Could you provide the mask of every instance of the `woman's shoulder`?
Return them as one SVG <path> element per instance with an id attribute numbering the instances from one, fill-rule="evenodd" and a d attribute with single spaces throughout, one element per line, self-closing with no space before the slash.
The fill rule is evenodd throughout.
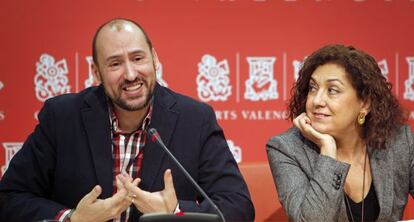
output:
<path id="1" fill-rule="evenodd" d="M 396 133 L 388 140 L 386 149 L 390 149 L 394 151 L 393 152 L 398 154 L 399 153 L 403 155 L 407 155 L 409 156 L 413 154 L 414 152 L 414 140 L 413 133 L 410 126 L 408 125 L 401 125 L 396 131 Z"/>
<path id="2" fill-rule="evenodd" d="M 392 136 L 388 142 L 388 146 L 396 146 L 412 145 L 413 141 L 413 134 L 410 126 L 405 124 L 400 126 L 399 126 L 394 135 L 392 135 Z"/>
<path id="3" fill-rule="evenodd" d="M 282 133 L 272 137 L 268 140 L 267 145 L 268 148 L 283 149 L 288 148 L 293 146 L 297 147 L 299 146 L 310 145 L 309 141 L 303 137 L 298 128 L 294 127 L 293 127 Z"/>
<path id="4" fill-rule="evenodd" d="M 301 134 L 298 128 L 294 127 L 293 127 L 279 134 L 274 136 L 269 139 L 269 143 L 271 141 L 288 140 L 296 140 L 300 139 L 301 135 Z"/>

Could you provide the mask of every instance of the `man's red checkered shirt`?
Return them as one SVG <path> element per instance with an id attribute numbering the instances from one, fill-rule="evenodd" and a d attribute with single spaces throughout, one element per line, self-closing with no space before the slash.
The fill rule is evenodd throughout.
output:
<path id="1" fill-rule="evenodd" d="M 143 157 L 143 148 L 146 142 L 146 132 L 150 123 L 151 119 L 152 111 L 152 105 L 151 103 L 148 113 L 144 119 L 141 126 L 133 132 L 129 133 L 122 132 L 119 128 L 117 118 L 111 106 L 111 114 L 112 140 L 113 177 L 113 194 L 117 193 L 116 180 L 116 175 L 125 172 L 135 179 L 135 178 L 139 177 L 140 173 L 141 165 Z M 131 208 L 136 206 L 131 205 L 127 210 L 122 213 L 119 217 L 113 220 L 115 222 L 122 222 L 127 221 L 130 216 Z"/>

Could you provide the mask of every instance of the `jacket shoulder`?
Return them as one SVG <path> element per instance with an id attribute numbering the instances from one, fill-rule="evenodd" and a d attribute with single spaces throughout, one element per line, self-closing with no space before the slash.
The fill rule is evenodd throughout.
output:
<path id="1" fill-rule="evenodd" d="M 90 87 L 83 90 L 77 93 L 70 93 L 64 94 L 50 98 L 44 103 L 52 104 L 57 107 L 68 108 L 72 107 L 74 105 L 79 104 L 83 104 L 84 100 L 88 97 L 94 94 L 98 94 L 101 89 L 97 86 L 93 87 Z"/>
<path id="2" fill-rule="evenodd" d="M 414 151 L 414 140 L 412 131 L 410 126 L 408 125 L 401 125 L 394 135 L 388 142 L 386 149 L 391 149 L 398 159 L 402 160 L 411 157 L 413 157 Z"/>
<path id="3" fill-rule="evenodd" d="M 90 105 L 84 102 L 88 99 L 99 101 L 98 100 L 96 96 L 103 97 L 99 100 L 104 100 L 104 94 L 99 92 L 104 90 L 99 87 L 90 87 L 77 93 L 69 93 L 57 96 L 46 100 L 39 115 L 42 115 L 42 113 L 46 113 L 49 115 L 52 113 L 58 117 L 59 116 L 65 118 L 70 117 L 74 115 L 80 114 L 80 110 Z M 98 95 L 102 94 L 101 96 Z"/>
<path id="4" fill-rule="evenodd" d="M 193 98 L 174 91 L 168 88 L 162 87 L 162 91 L 163 89 L 167 95 L 168 94 L 171 96 L 175 99 L 175 103 L 173 107 L 175 109 L 181 112 L 187 113 L 188 112 L 194 113 L 202 115 L 204 113 L 209 112 L 213 112 L 213 108 L 209 105 L 203 102 L 199 101 Z"/>
<path id="5" fill-rule="evenodd" d="M 277 149 L 281 149 L 287 146 L 291 145 L 295 145 L 295 146 L 299 145 L 303 145 L 306 143 L 305 138 L 301 135 L 300 131 L 296 127 L 292 127 L 286 131 L 269 139 L 267 143 L 268 148 L 269 146 Z"/>

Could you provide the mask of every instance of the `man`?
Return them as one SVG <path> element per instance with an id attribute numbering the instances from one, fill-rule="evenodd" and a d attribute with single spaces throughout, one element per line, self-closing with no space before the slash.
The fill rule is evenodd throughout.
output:
<path id="1" fill-rule="evenodd" d="M 212 207 L 203 199 L 160 147 L 149 139 L 146 131 L 150 128 L 155 128 L 172 152 L 222 211 L 227 220 L 254 220 L 254 210 L 247 187 L 229 150 L 222 131 L 218 125 L 212 109 L 207 105 L 176 93 L 156 83 L 156 70 L 159 65 L 158 58 L 149 38 L 138 24 L 125 19 L 114 19 L 101 26 L 95 34 L 93 44 L 94 76 L 100 85 L 86 89 L 80 93 L 63 95 L 46 101 L 39 115 L 39 123 L 22 148 L 14 157 L 0 184 L 0 221 L 29 221 L 50 218 L 75 222 L 80 221 L 137 221 L 142 213 L 162 212 L 166 213 L 187 212 L 203 212 L 216 213 Z"/>

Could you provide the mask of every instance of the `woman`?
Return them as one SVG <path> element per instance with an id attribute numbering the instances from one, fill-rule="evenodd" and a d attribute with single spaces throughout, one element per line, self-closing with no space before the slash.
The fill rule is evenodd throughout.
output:
<path id="1" fill-rule="evenodd" d="M 280 135 L 271 138 L 267 145 L 267 153 L 280 200 L 291 221 L 396 221 L 401 219 L 409 193 L 414 197 L 414 153 L 413 136 L 409 127 L 403 124 L 404 120 L 402 109 L 397 100 L 392 94 L 390 85 L 382 75 L 374 58 L 356 48 L 339 45 L 328 45 L 316 51 L 305 60 L 297 81 L 292 90 L 293 95 L 289 104 L 289 116 L 295 127 Z"/>

